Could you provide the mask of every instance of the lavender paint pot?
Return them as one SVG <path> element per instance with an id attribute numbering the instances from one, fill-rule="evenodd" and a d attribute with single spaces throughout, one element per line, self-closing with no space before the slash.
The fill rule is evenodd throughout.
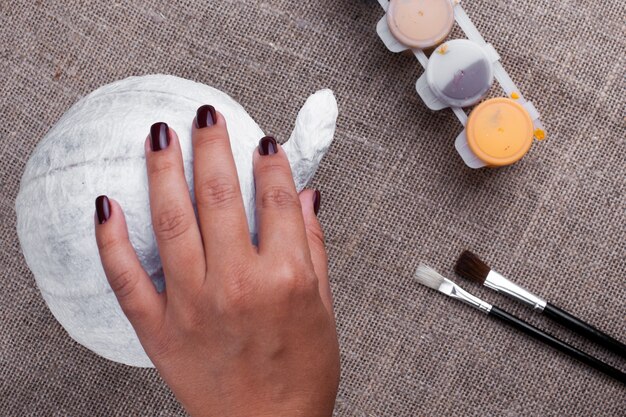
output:
<path id="1" fill-rule="evenodd" d="M 426 70 L 426 81 L 433 94 L 441 101 L 451 107 L 467 107 L 475 104 L 483 98 L 493 84 L 494 76 L 491 62 L 487 54 L 482 47 L 471 41 L 464 39 L 457 39 L 445 43 L 436 49 L 430 56 Z"/>

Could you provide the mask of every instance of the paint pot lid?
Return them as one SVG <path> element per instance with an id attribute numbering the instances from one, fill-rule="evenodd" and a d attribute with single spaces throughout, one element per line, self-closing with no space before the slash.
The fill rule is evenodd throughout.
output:
<path id="1" fill-rule="evenodd" d="M 494 77 L 492 65 L 486 52 L 477 43 L 464 39 L 455 39 L 442 44 L 431 54 L 426 71 L 428 85 L 436 96 L 450 106 L 459 107 L 465 107 L 477 103 L 488 91 L 493 83 Z"/>
<path id="2" fill-rule="evenodd" d="M 444 40 L 451 30 L 454 22 L 454 12 L 450 0 L 391 0 L 387 12 L 387 22 L 391 32 L 396 39 L 409 47 L 423 49 L 432 47 Z"/>
<path id="3" fill-rule="evenodd" d="M 473 110 L 469 116 L 466 128 L 467 142 L 470 149 L 476 156 L 490 166 L 503 166 L 515 163 L 525 155 L 531 146 L 533 138 L 533 123 L 530 116 L 524 107 L 508 98 L 493 98 L 482 103 Z"/>

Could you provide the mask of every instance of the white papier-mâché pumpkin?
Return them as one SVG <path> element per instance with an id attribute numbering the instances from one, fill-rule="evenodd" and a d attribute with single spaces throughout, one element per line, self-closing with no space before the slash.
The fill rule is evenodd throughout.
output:
<path id="1" fill-rule="evenodd" d="M 252 164 L 253 153 L 264 133 L 243 108 L 226 93 L 199 83 L 167 75 L 151 75 L 125 79 L 102 87 L 80 100 L 66 113 L 39 144 L 27 163 L 16 202 L 17 230 L 25 259 L 50 310 L 74 340 L 105 358 L 130 365 L 146 367 L 153 366 L 139 342 L 133 329 L 121 310 L 106 280 L 99 257 L 94 234 L 94 198 L 103 193 L 119 201 L 125 213 L 131 241 L 143 266 L 159 290 L 163 290 L 164 278 L 151 222 L 144 145 L 150 126 L 157 121 L 165 122 L 177 132 L 182 149 L 187 182 L 193 199 L 191 127 L 197 107 L 212 104 L 226 118 L 252 240 L 255 236 L 254 187 Z M 333 137 L 337 114 L 336 102 L 331 90 L 321 90 L 309 97 L 297 116 L 294 130 L 284 149 L 289 158 L 298 192 L 312 178 Z"/>

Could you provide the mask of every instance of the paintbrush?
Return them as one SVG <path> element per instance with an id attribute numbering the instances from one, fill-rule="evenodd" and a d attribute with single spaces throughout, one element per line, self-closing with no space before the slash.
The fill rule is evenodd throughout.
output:
<path id="1" fill-rule="evenodd" d="M 532 307 L 554 321 L 591 340 L 622 357 L 626 357 L 626 345 L 596 328 L 588 324 L 511 281 L 492 269 L 475 254 L 466 250 L 460 255 L 455 266 L 455 272 L 462 277 L 482 284 L 489 288 L 505 294 Z"/>
<path id="2" fill-rule="evenodd" d="M 482 311 L 490 316 L 494 317 L 538 340 L 543 342 L 596 369 L 626 384 L 626 374 L 619 370 L 560 340 L 550 335 L 501 309 L 486 302 L 472 295 L 450 280 L 444 277 L 434 270 L 426 265 L 420 264 L 417 270 L 415 277 L 418 282 L 426 286 L 465 303 Z"/>

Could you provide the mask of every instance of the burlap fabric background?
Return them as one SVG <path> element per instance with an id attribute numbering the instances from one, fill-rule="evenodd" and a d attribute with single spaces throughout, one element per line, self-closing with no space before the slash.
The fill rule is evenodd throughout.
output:
<path id="1" fill-rule="evenodd" d="M 624 1 L 468 0 L 465 7 L 485 37 L 497 47 L 509 72 L 541 112 L 550 136 L 516 165 L 503 169 L 474 171 L 465 167 L 452 146 L 460 126 L 450 111 L 428 112 L 412 88 L 421 71 L 414 58 L 388 52 L 376 36 L 375 25 L 384 12 L 374 0 L 250 1 L 4 1 L 0 3 L 1 168 L 0 221 L 0 413 L 5 416 L 178 416 L 185 414 L 154 370 L 129 368 L 100 358 L 73 342 L 48 311 L 22 258 L 15 230 L 14 202 L 24 164 L 37 143 L 74 101 L 101 85 L 133 74 L 166 73 L 197 80 L 224 90 L 244 105 L 265 131 L 287 139 L 298 109 L 309 94 L 322 87 L 333 88 L 341 108 L 335 141 L 313 182 L 323 195 L 321 218 L 326 230 L 342 357 L 342 380 L 335 415 L 339 416 L 623 416 L 626 412 L 626 390 L 614 381 L 454 301 L 414 283 L 411 278 L 420 260 L 463 282 L 451 273 L 455 258 L 464 247 L 474 249 L 494 267 L 614 335 L 626 338 L 626 170 Z M 626 363 L 486 289 L 464 281 L 464 287 L 623 369 Z"/>

